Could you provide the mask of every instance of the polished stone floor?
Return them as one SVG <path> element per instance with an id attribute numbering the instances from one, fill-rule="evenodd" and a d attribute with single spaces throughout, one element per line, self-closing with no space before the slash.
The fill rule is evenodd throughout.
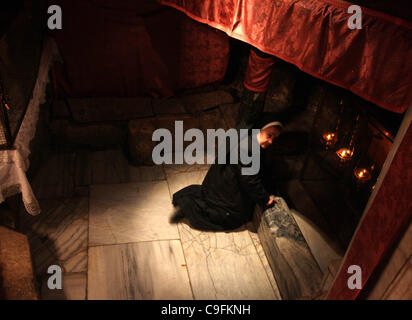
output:
<path id="1" fill-rule="evenodd" d="M 42 210 L 39 216 L 33 217 L 24 212 L 21 213 L 21 224 L 30 241 L 35 272 L 41 286 L 42 299 L 215 299 L 266 299 L 279 300 L 280 295 L 274 278 L 256 232 L 251 224 L 232 232 L 202 232 L 192 229 L 186 224 L 173 225 L 168 222 L 173 210 L 171 195 L 188 184 L 201 184 L 209 165 L 167 165 L 151 167 L 134 167 L 129 165 L 121 150 L 96 151 L 54 154 L 40 171 L 33 184 L 34 191 L 38 196 Z M 59 265 L 62 269 L 62 290 L 50 290 L 47 285 L 50 276 L 47 272 L 50 265 Z"/>

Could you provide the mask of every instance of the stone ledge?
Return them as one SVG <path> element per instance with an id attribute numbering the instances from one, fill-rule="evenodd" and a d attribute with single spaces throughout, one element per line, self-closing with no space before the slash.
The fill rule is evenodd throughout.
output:
<path id="1" fill-rule="evenodd" d="M 1 299 L 14 300 L 38 300 L 38 295 L 36 288 L 34 277 L 29 244 L 26 236 L 1 226 L 0 227 L 0 279 L 1 283 L 0 292 Z"/>
<path id="2" fill-rule="evenodd" d="M 205 111 L 200 111 L 197 115 L 187 113 L 176 115 L 160 115 L 153 117 L 140 119 L 136 119 L 129 121 L 128 132 L 128 149 L 131 162 L 135 165 L 153 165 L 152 152 L 158 142 L 152 140 L 153 132 L 157 129 L 161 128 L 169 130 L 172 135 L 173 141 L 175 141 L 175 121 L 183 121 L 183 128 L 184 132 L 190 129 L 200 129 L 206 137 L 207 135 L 207 129 L 211 129 L 226 128 L 226 125 L 218 107 L 214 109 Z M 183 141 L 183 147 L 185 148 L 193 142 L 191 141 Z M 175 152 L 175 142 L 173 142 L 172 152 Z"/>
<path id="3" fill-rule="evenodd" d="M 53 120 L 51 124 L 51 134 L 53 142 L 61 148 L 62 146 L 73 147 L 81 147 L 95 149 L 117 148 L 123 146 L 126 133 L 125 123 L 101 123 L 79 124 L 74 123 L 68 120 Z"/>
<path id="4" fill-rule="evenodd" d="M 321 289 L 322 273 L 310 250 L 302 233 L 290 212 L 286 203 L 282 198 L 276 197 L 279 203 L 263 212 L 257 206 L 254 215 L 254 223 L 258 231 L 258 235 L 276 280 L 281 295 L 284 300 L 295 299 L 299 299 L 303 297 L 311 297 Z"/>

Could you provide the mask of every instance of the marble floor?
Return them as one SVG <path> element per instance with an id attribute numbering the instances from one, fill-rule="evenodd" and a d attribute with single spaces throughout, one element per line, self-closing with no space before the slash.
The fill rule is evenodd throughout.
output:
<path id="1" fill-rule="evenodd" d="M 231 232 L 202 232 L 192 229 L 186 224 L 169 224 L 169 218 L 174 210 L 170 200 L 175 191 L 192 184 L 201 184 L 210 165 L 168 165 L 149 167 L 131 167 L 120 150 L 109 150 L 96 152 L 79 152 L 55 155 L 36 176 L 35 191 L 39 196 L 42 214 L 33 217 L 22 211 L 20 219 L 22 228 L 29 238 L 36 275 L 39 282 L 42 299 L 102 300 L 107 299 L 169 299 L 173 300 L 190 299 L 237 299 L 279 300 L 280 296 L 276 282 L 252 224 Z M 47 284 L 50 276 L 47 272 L 50 265 L 59 265 L 62 270 L 62 290 L 50 290 Z M 56 179 L 59 173 L 64 173 L 64 179 Z"/>

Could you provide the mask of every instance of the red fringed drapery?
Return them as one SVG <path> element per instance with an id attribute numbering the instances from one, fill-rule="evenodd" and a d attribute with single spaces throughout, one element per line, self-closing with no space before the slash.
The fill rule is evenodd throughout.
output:
<path id="1" fill-rule="evenodd" d="M 295 65 L 307 73 L 336 85 L 350 90 L 356 94 L 388 110 L 399 113 L 404 113 L 412 99 L 412 58 L 412 23 L 369 9 L 362 9 L 362 29 L 349 30 L 347 23 L 351 14 L 347 13 L 347 8 L 351 4 L 330 0 L 177 0 L 158 0 L 160 3 L 177 8 L 192 18 L 226 32 L 230 36 L 246 42 L 267 53 L 271 54 Z"/>

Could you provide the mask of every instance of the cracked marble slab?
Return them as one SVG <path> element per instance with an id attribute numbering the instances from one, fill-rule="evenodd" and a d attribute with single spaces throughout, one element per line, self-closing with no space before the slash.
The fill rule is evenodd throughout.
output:
<path id="1" fill-rule="evenodd" d="M 184 223 L 179 225 L 182 244 L 187 263 L 189 275 L 195 299 L 206 300 L 275 300 L 279 298 L 274 291 L 247 230 L 228 232 L 202 232 L 192 229 Z"/>
<path id="2" fill-rule="evenodd" d="M 247 229 L 231 232 L 202 232 L 192 229 L 187 224 L 178 224 L 184 253 L 187 262 L 189 275 L 195 299 L 262 299 L 279 299 L 274 291 Z M 171 195 L 182 188 L 192 184 L 201 184 L 208 171 L 192 171 L 167 176 Z"/>
<path id="3" fill-rule="evenodd" d="M 166 175 L 166 177 L 181 173 L 210 170 L 209 169 L 214 160 L 214 156 L 212 154 L 208 160 L 208 153 L 205 149 L 203 156 L 199 156 L 199 158 L 196 158 L 196 163 L 188 164 L 185 160 L 182 153 L 181 156 L 183 160 L 182 164 L 175 164 L 176 158 L 176 153 L 166 154 L 175 162 L 172 164 L 163 164 L 164 171 Z M 216 150 L 215 153 L 216 155 Z"/>
<path id="4" fill-rule="evenodd" d="M 57 264 L 66 272 L 81 272 L 86 271 L 87 265 L 88 220 L 88 210 L 89 202 L 87 198 L 74 198 L 63 200 L 43 200 L 39 202 L 43 212 L 37 216 L 32 216 L 22 211 L 20 218 L 21 229 L 28 237 L 33 258 L 34 270 L 37 275 L 44 274 L 49 266 L 53 264 Z"/>
<path id="5" fill-rule="evenodd" d="M 88 294 L 88 300 L 103 300 L 107 299 L 120 300 L 151 300 L 155 299 L 162 300 L 188 300 L 193 299 L 187 272 L 187 268 L 179 239 L 168 241 L 156 241 L 106 246 L 91 247 L 89 251 Z"/>
<path id="6" fill-rule="evenodd" d="M 177 174 L 184 173 L 199 171 L 206 171 L 210 168 L 211 164 L 195 164 L 191 165 L 187 164 L 173 164 L 167 165 L 169 164 L 165 164 L 163 165 L 165 170 L 166 176 L 169 176 Z"/>
<path id="7" fill-rule="evenodd" d="M 177 226 L 169 223 L 169 217 L 173 211 L 173 207 L 170 200 L 169 190 L 166 181 L 133 183 L 102 185 L 94 185 L 90 187 L 90 208 L 89 231 L 89 245 L 93 246 L 107 244 L 116 244 L 143 241 L 174 239 L 179 239 Z"/>
<path id="8" fill-rule="evenodd" d="M 272 270 L 265 254 L 259 238 L 257 233 L 249 231 L 249 234 L 255 246 L 257 252 L 259 256 L 273 289 L 277 300 L 281 300 L 282 299 Z"/>
<path id="9" fill-rule="evenodd" d="M 47 284 L 49 278 L 45 276 L 42 280 L 41 293 L 41 300 L 86 300 L 86 286 L 87 278 L 86 273 L 74 273 L 72 274 L 62 274 L 62 289 L 56 289 L 50 290 Z"/>

